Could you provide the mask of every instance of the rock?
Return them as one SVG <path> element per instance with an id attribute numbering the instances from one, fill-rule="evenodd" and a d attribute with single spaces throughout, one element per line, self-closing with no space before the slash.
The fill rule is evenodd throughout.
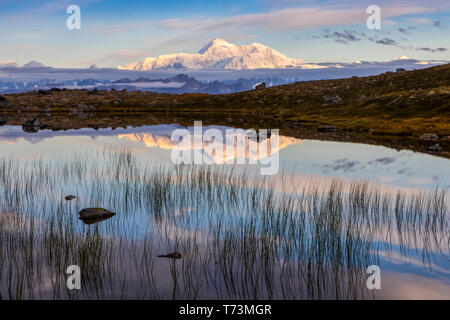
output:
<path id="1" fill-rule="evenodd" d="M 70 201 L 76 199 L 77 197 L 73 195 L 69 195 L 65 197 L 66 202 L 67 201 Z"/>
<path id="2" fill-rule="evenodd" d="M 24 132 L 34 133 L 39 131 L 40 127 L 40 125 L 39 120 L 35 119 L 31 120 L 23 121 L 22 128 Z"/>
<path id="3" fill-rule="evenodd" d="M 265 82 L 264 82 L 260 84 L 254 87 L 256 88 L 254 89 L 258 90 L 265 89 L 267 86 Z"/>
<path id="4" fill-rule="evenodd" d="M 342 103 L 343 100 L 336 94 L 334 95 L 327 95 L 323 97 L 324 103 L 329 104 L 338 104 Z"/>
<path id="5" fill-rule="evenodd" d="M 108 210 L 101 208 L 87 208 L 82 210 L 79 213 L 79 219 L 88 224 L 96 223 L 110 218 L 114 216 L 116 214 Z"/>
<path id="6" fill-rule="evenodd" d="M 435 134 L 431 134 L 427 133 L 429 134 L 424 134 L 419 137 L 419 139 L 427 141 L 431 141 L 438 140 L 438 136 Z"/>
<path id="7" fill-rule="evenodd" d="M 335 126 L 331 125 L 324 125 L 320 127 L 317 130 L 320 132 L 336 132 L 337 130 L 337 128 Z"/>
<path id="8" fill-rule="evenodd" d="M 2 96 L 0 96 L 0 107 L 12 107 L 11 103 L 5 98 Z"/>
<path id="9" fill-rule="evenodd" d="M 181 254 L 177 252 L 173 252 L 173 253 L 166 254 L 164 255 L 160 255 L 156 257 L 165 258 L 175 259 L 179 259 L 183 256 Z"/>
<path id="10" fill-rule="evenodd" d="M 397 70 L 396 68 L 396 72 L 406 72 L 406 69 L 402 68 L 398 68 Z"/>
<path id="11" fill-rule="evenodd" d="M 83 103 L 79 103 L 77 107 L 78 110 L 81 111 L 89 111 L 97 109 L 95 107 L 91 105 L 87 105 Z"/>
<path id="12" fill-rule="evenodd" d="M 39 95 L 49 95 L 52 94 L 48 91 L 42 90 L 38 90 Z"/>
<path id="13" fill-rule="evenodd" d="M 427 147 L 427 151 L 435 153 L 439 153 L 442 149 L 442 147 L 438 144 L 436 144 L 432 146 L 428 148 Z"/>
<path id="14" fill-rule="evenodd" d="M 92 89 L 94 90 L 89 91 L 89 94 L 97 95 L 101 92 L 96 88 Z"/>
<path id="15" fill-rule="evenodd" d="M 10 119 L 10 117 L 6 116 L 0 116 L 0 126 L 6 125 Z"/>
<path id="16" fill-rule="evenodd" d="M 95 124 L 90 124 L 92 125 L 88 125 L 88 128 L 91 128 L 97 131 L 100 129 L 100 126 Z M 124 129 L 126 129 L 125 127 Z"/>

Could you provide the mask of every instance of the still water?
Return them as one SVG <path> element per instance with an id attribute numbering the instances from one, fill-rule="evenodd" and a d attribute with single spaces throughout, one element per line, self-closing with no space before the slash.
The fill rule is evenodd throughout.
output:
<path id="1" fill-rule="evenodd" d="M 277 147 L 270 150 L 279 160 L 279 172 L 272 176 L 260 176 L 259 165 L 174 165 L 171 156 L 176 145 L 170 138 L 175 129 L 194 130 L 172 124 L 123 129 L 86 129 L 57 132 L 43 130 L 36 133 L 24 133 L 20 127 L 8 126 L 0 127 L 0 191 L 4 196 L 0 201 L 0 294 L 3 299 L 322 299 L 385 299 L 450 298 L 449 199 L 446 191 L 450 183 L 450 160 L 432 155 L 361 144 L 298 139 L 281 135 Z M 92 207 L 102 207 L 117 213 L 113 218 L 87 226 L 77 218 L 79 210 Z M 80 266 L 82 274 L 82 289 L 70 291 L 66 287 L 66 268 L 71 265 Z M 368 290 L 366 268 L 372 265 L 380 266 L 381 289 Z M 181 259 L 158 258 L 157 256 L 177 251 L 182 255 Z M 77 195 L 74 201 L 63 200 L 66 195 Z M 235 152 L 236 158 L 252 157 Z M 213 128 L 224 131 L 228 128 L 218 126 Z M 208 152 L 203 146 L 197 152 Z"/>

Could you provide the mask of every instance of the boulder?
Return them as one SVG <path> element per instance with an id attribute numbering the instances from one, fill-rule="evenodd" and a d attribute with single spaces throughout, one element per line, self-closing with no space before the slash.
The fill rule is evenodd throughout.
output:
<path id="1" fill-rule="evenodd" d="M 265 82 L 264 82 L 260 84 L 254 87 L 256 88 L 254 89 L 258 90 L 265 89 L 267 86 Z"/>
<path id="2" fill-rule="evenodd" d="M 336 132 L 337 130 L 337 128 L 335 126 L 331 125 L 324 125 L 320 127 L 317 130 L 320 132 Z"/>
<path id="3" fill-rule="evenodd" d="M 406 72 L 406 69 L 402 68 L 398 68 L 397 70 L 396 68 L 396 72 Z"/>
<path id="4" fill-rule="evenodd" d="M 0 126 L 6 125 L 10 119 L 10 117 L 6 116 L 0 116 Z"/>
<path id="5" fill-rule="evenodd" d="M 325 104 L 338 104 L 342 103 L 343 99 L 336 94 L 334 95 L 325 95 L 323 98 Z"/>
<path id="6" fill-rule="evenodd" d="M 79 219 L 88 224 L 96 223 L 110 218 L 114 216 L 116 214 L 115 213 L 105 209 L 101 208 L 88 208 L 81 210 L 79 213 Z"/>
<path id="7" fill-rule="evenodd" d="M 434 153 L 439 153 L 442 149 L 442 147 L 438 144 L 436 144 L 432 146 L 428 148 L 427 147 L 427 151 Z"/>
<path id="8" fill-rule="evenodd" d="M 424 134 L 419 137 L 419 139 L 427 141 L 431 141 L 438 140 L 438 136 L 435 134 L 431 134 L 427 133 L 429 134 Z"/>
<path id="9" fill-rule="evenodd" d="M 12 107 L 11 103 L 4 97 L 2 96 L 0 96 L 0 107 Z"/>
<path id="10" fill-rule="evenodd" d="M 100 90 L 99 92 L 98 88 L 94 88 L 93 90 L 89 91 L 89 94 L 97 95 L 100 94 Z"/>
<path id="11" fill-rule="evenodd" d="M 51 93 L 51 92 L 44 90 L 38 90 L 39 95 L 50 95 Z"/>
<path id="12" fill-rule="evenodd" d="M 91 111 L 96 109 L 95 107 L 91 105 L 87 105 L 83 103 L 79 103 L 77 106 L 77 109 L 80 111 Z"/>
<path id="13" fill-rule="evenodd" d="M 35 119 L 31 120 L 27 120 L 23 122 L 22 127 L 24 132 L 34 133 L 39 131 L 40 127 L 40 125 L 39 120 Z"/>

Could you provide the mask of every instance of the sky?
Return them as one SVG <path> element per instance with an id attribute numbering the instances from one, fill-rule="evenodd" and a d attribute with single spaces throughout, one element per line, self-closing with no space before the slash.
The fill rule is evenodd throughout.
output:
<path id="1" fill-rule="evenodd" d="M 65 68 L 83 68 L 95 64 L 101 67 L 112 67 L 138 61 L 144 58 L 179 52 L 196 53 L 214 38 L 222 38 L 232 43 L 244 45 L 256 42 L 269 46 L 292 58 L 302 59 L 310 63 L 318 62 L 388 61 L 404 55 L 422 61 L 441 60 L 450 60 L 450 4 L 448 0 L 409 1 L 389 0 L 352 1 L 316 0 L 230 0 L 226 1 L 210 0 L 171 1 L 151 0 L 134 1 L 104 0 L 0 0 L 0 64 L 9 61 L 14 61 L 21 65 L 34 60 L 49 66 Z M 65 24 L 70 15 L 65 11 L 69 5 L 78 5 L 81 10 L 81 30 L 69 30 Z M 367 7 L 375 4 L 381 8 L 381 29 L 368 29 L 367 24 Z"/>

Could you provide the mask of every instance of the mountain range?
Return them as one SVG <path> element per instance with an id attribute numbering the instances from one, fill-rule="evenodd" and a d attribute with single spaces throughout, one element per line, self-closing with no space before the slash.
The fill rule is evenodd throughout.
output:
<path id="1" fill-rule="evenodd" d="M 151 92 L 179 94 L 190 93 L 227 94 L 251 90 L 258 84 L 264 82 L 269 86 L 284 84 L 292 81 L 275 77 L 245 79 L 241 78 L 236 80 L 220 81 L 200 81 L 183 73 L 172 77 L 156 79 L 150 79 L 143 76 L 133 80 L 128 78 L 124 78 L 113 81 L 109 80 L 100 80 L 91 78 L 82 80 L 64 80 L 58 81 L 54 79 L 46 79 L 35 81 L 4 81 L 0 80 L 0 94 L 28 92 L 28 91 L 49 90 L 53 88 L 66 89 L 74 89 L 81 90 L 85 89 L 112 90 L 144 91 Z"/>
<path id="2" fill-rule="evenodd" d="M 181 69 L 219 69 L 241 70 L 264 69 L 273 69 L 294 68 L 307 69 L 322 68 L 322 66 L 310 64 L 306 64 L 303 60 L 290 58 L 283 54 L 267 46 L 257 43 L 243 46 L 230 43 L 222 39 L 214 39 L 196 54 L 178 53 L 145 58 L 144 60 L 122 66 L 118 66 L 118 69 L 123 70 L 145 71 L 150 70 Z"/>

